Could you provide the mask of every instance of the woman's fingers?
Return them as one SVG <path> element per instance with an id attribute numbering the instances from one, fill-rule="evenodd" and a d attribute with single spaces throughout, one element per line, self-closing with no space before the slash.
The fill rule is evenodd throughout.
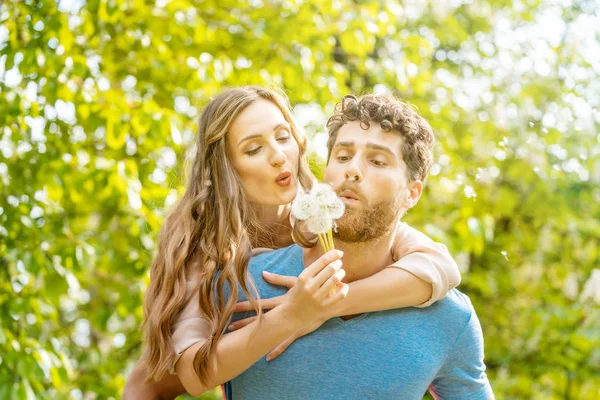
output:
<path id="1" fill-rule="evenodd" d="M 313 332 L 319 328 L 325 321 L 325 319 L 321 320 L 318 320 L 313 323 L 298 330 L 286 340 L 280 344 L 273 350 L 267 355 L 267 361 L 270 361 L 282 354 L 295 340 L 301 337 Z"/>
<path id="2" fill-rule="evenodd" d="M 228 327 L 229 331 L 233 331 L 242 328 L 251 323 L 255 321 L 258 318 L 255 316 L 247 318 L 234 322 Z"/>
<path id="3" fill-rule="evenodd" d="M 324 303 L 324 307 L 328 307 L 342 300 L 346 297 L 348 293 L 349 287 L 346 283 L 340 283 L 337 285 L 337 289 L 335 293 L 331 297 L 326 299 Z"/>
<path id="4" fill-rule="evenodd" d="M 272 298 L 259 300 L 259 303 L 262 309 L 265 310 L 272 309 L 279 305 L 283 302 L 283 297 L 286 295 L 281 295 L 283 296 L 279 296 Z M 253 311 L 255 310 L 249 300 L 237 303 L 234 307 L 234 312 Z"/>
<path id="5" fill-rule="evenodd" d="M 318 275 L 314 277 L 310 285 L 317 291 L 332 277 L 342 268 L 342 260 L 336 260 L 324 268 Z"/>
<path id="6" fill-rule="evenodd" d="M 269 353 L 267 354 L 266 361 L 270 361 L 282 354 L 289 346 L 297 338 L 296 335 L 293 335 L 280 344 L 273 350 Z"/>
<path id="7" fill-rule="evenodd" d="M 346 273 L 344 269 L 340 269 L 334 273 L 331 277 L 329 277 L 316 293 L 316 297 L 320 299 L 325 298 L 331 293 L 332 289 L 336 288 L 338 284 L 340 284 Z"/>
<path id="8" fill-rule="evenodd" d="M 343 252 L 336 250 L 331 250 L 323 255 L 308 267 L 300 274 L 299 278 L 307 281 L 318 274 L 327 266 L 333 262 L 340 259 L 343 255 Z"/>
<path id="9" fill-rule="evenodd" d="M 289 288 L 293 287 L 296 282 L 298 278 L 295 276 L 286 276 L 268 272 L 263 270 L 263 279 L 272 284 Z"/>

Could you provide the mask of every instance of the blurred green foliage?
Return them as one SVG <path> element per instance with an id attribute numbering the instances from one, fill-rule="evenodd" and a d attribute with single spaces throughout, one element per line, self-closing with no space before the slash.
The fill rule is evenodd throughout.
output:
<path id="1" fill-rule="evenodd" d="M 421 203 L 406 217 L 409 223 L 449 246 L 463 270 L 462 290 L 472 298 L 484 330 L 488 372 L 498 399 L 600 399 L 600 318 L 592 271 L 599 266 L 600 208 L 599 22 L 595 1 L 561 2 L 519 1 L 434 1 L 312 0 L 170 0 L 66 0 L 58 1 L 8 0 L 0 4 L 0 399 L 119 398 L 127 375 L 140 353 L 141 304 L 157 235 L 166 212 L 182 190 L 184 161 L 194 137 L 195 120 L 203 104 L 223 87 L 248 84 L 283 86 L 313 142 L 311 159 L 318 174 L 322 169 L 323 119 L 344 93 L 393 92 L 415 104 L 436 130 L 436 159 Z"/>

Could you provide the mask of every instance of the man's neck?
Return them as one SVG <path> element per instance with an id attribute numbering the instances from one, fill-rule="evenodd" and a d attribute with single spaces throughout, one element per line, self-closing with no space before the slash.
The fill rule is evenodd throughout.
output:
<path id="1" fill-rule="evenodd" d="M 352 243 L 335 240 L 335 248 L 344 252 L 342 260 L 343 264 L 343 268 L 346 272 L 343 282 L 348 283 L 374 275 L 393 263 L 392 254 L 392 249 L 396 231 L 395 227 L 390 232 L 375 239 L 367 242 Z M 321 246 L 317 246 L 305 250 L 305 266 L 308 266 L 318 259 L 323 253 Z"/>

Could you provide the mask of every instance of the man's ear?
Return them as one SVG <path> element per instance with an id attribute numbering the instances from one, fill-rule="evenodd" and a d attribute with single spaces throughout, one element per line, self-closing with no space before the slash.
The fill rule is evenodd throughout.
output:
<path id="1" fill-rule="evenodd" d="M 407 188 L 409 191 L 409 195 L 406 200 L 405 205 L 407 210 L 415 206 L 420 198 L 422 193 L 423 187 L 422 181 L 416 180 L 408 184 Z"/>

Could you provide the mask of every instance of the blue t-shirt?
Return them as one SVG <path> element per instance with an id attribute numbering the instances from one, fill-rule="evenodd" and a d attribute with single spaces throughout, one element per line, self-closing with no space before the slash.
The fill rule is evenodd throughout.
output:
<path id="1" fill-rule="evenodd" d="M 378 399 L 399 399 L 404 400 L 421 399 L 428 388 L 437 399 L 487 399 L 492 393 L 485 371 L 482 333 L 479 321 L 468 297 L 457 290 L 451 290 L 444 299 L 427 308 L 406 308 L 380 312 L 366 313 L 346 321 L 340 318 L 330 319 L 316 331 L 298 339 L 279 357 L 269 362 L 264 357 L 242 374 L 226 384 L 227 400 L 312 399 Z M 295 245 L 254 257 L 249 264 L 249 270 L 262 299 L 284 294 L 287 289 L 267 284 L 260 274 L 263 270 L 284 275 L 299 275 L 304 268 L 304 254 L 302 248 Z M 234 315 L 234 321 L 246 317 L 251 313 L 242 313 Z M 240 301 L 246 297 L 241 293 Z"/>

